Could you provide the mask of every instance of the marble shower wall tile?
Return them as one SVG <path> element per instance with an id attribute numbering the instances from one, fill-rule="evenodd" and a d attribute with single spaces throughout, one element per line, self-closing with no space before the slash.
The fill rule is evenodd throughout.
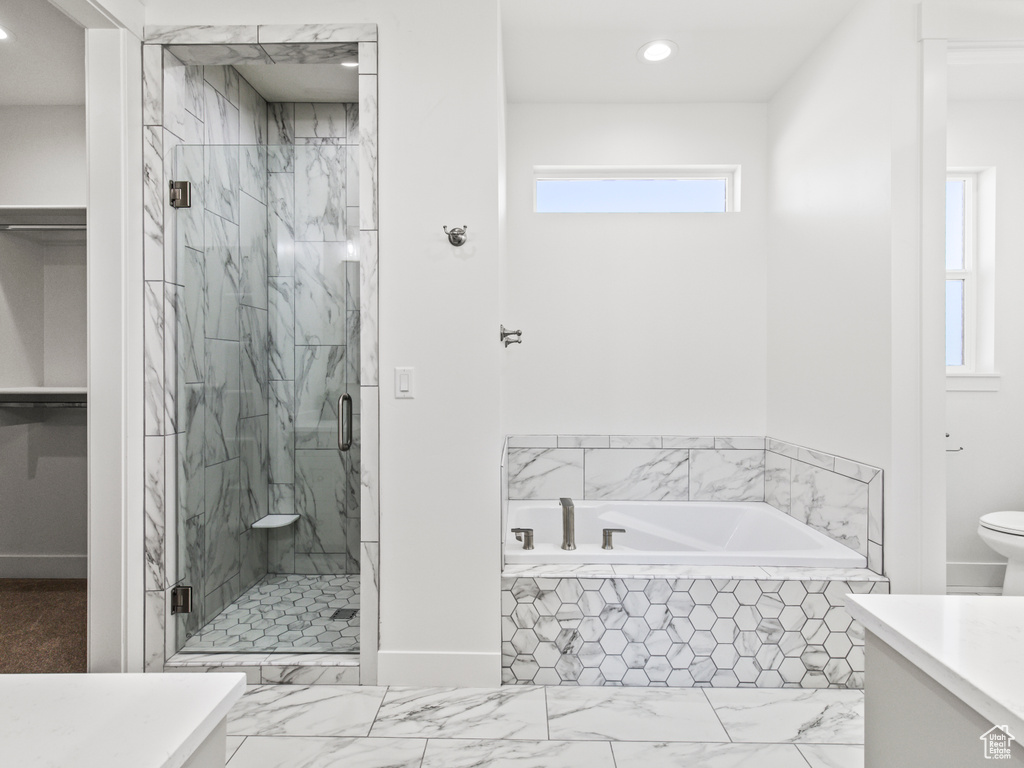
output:
<path id="1" fill-rule="evenodd" d="M 792 459 L 767 450 L 765 454 L 765 502 L 790 515 L 791 493 L 791 481 Z"/>
<path id="2" fill-rule="evenodd" d="M 582 498 L 584 494 L 584 453 L 582 449 L 528 449 L 509 449 L 509 470 L 508 499 L 556 499 L 562 497 Z"/>
<path id="3" fill-rule="evenodd" d="M 179 397 L 179 432 L 177 444 L 178 463 L 177 488 L 177 499 L 180 519 L 187 519 L 203 513 L 205 508 L 205 489 L 204 476 L 206 463 L 205 438 L 205 402 L 204 383 L 185 384 Z"/>
<path id="4" fill-rule="evenodd" d="M 689 468 L 689 452 L 685 450 L 672 450 L 629 448 L 611 448 L 607 449 L 585 449 L 585 499 L 598 499 L 686 500 L 688 496 Z"/>
<path id="5" fill-rule="evenodd" d="M 259 25 L 259 43 L 329 43 L 377 41 L 377 24 L 306 24 L 304 25 Z"/>
<path id="6" fill-rule="evenodd" d="M 158 45 L 144 45 L 142 50 L 143 56 L 143 125 L 148 126 L 163 126 L 163 48 Z"/>
<path id="7" fill-rule="evenodd" d="M 267 274 L 268 254 L 268 229 L 267 206 L 247 194 L 243 193 L 240 196 L 240 209 L 239 232 L 240 242 L 239 289 L 239 303 L 263 309 L 268 309 L 268 278 Z"/>
<path id="8" fill-rule="evenodd" d="M 269 408 L 270 438 L 270 482 L 277 484 L 289 484 L 294 482 L 295 440 L 294 381 L 270 381 L 270 404 Z"/>
<path id="9" fill-rule="evenodd" d="M 262 49 L 277 63 L 337 65 L 355 58 L 357 43 L 346 42 L 344 43 L 311 43 L 302 45 L 266 43 L 262 44 Z"/>
<path id="10" fill-rule="evenodd" d="M 359 44 L 358 50 L 359 70 L 359 74 L 366 75 L 377 74 L 377 42 L 364 42 Z"/>
<path id="11" fill-rule="evenodd" d="M 240 548 L 240 571 L 239 578 L 240 590 L 244 592 L 251 587 L 268 573 L 267 567 L 269 554 L 268 535 L 267 529 L 250 529 L 241 532 L 239 544 Z"/>
<path id="12" fill-rule="evenodd" d="M 294 380 L 295 313 L 294 294 L 294 277 L 289 277 L 269 278 L 269 375 L 271 380 Z"/>
<path id="13" fill-rule="evenodd" d="M 187 143 L 202 144 L 201 130 L 204 117 L 204 85 L 202 67 L 184 64 L 170 52 L 165 49 L 163 53 L 163 126 Z"/>
<path id="14" fill-rule="evenodd" d="M 268 529 L 268 571 L 272 573 L 293 573 L 295 568 L 294 525 L 280 528 Z M 280 486 L 270 486 L 275 488 Z"/>
<path id="15" fill-rule="evenodd" d="M 147 436 L 144 445 L 145 489 L 144 504 L 144 540 L 145 590 L 157 590 L 164 589 L 166 585 L 165 577 L 166 519 L 165 500 L 166 496 L 165 465 L 165 438 L 161 436 Z"/>
<path id="16" fill-rule="evenodd" d="M 205 247 L 205 173 L 204 168 L 205 154 L 203 145 L 186 145 L 165 129 L 164 134 L 164 183 L 174 180 L 189 180 L 192 186 L 192 208 L 175 209 L 171 207 L 169 194 L 163 193 L 165 230 L 164 247 L 164 280 L 183 284 L 185 278 L 180 274 L 186 250 L 191 249 L 202 252 Z"/>
<path id="17" fill-rule="evenodd" d="M 695 500 L 734 501 L 763 501 L 765 494 L 765 458 L 763 450 L 690 450 L 690 499 Z"/>
<path id="18" fill-rule="evenodd" d="M 269 454 L 267 416 L 257 416 L 250 418 L 242 418 L 239 422 L 240 488 L 240 509 L 242 528 L 247 528 L 269 513 Z"/>
<path id="19" fill-rule="evenodd" d="M 204 150 L 205 164 L 204 168 L 205 192 L 205 205 L 207 210 L 235 224 L 239 222 L 239 203 L 240 187 L 239 164 L 239 148 L 236 143 L 231 145 L 207 145 Z"/>
<path id="20" fill-rule="evenodd" d="M 376 231 L 360 231 L 360 325 L 361 329 L 360 342 L 360 384 L 375 386 L 379 384 L 378 359 L 378 242 Z"/>
<path id="21" fill-rule="evenodd" d="M 233 459 L 206 468 L 205 570 L 207 595 L 214 588 L 222 586 L 233 578 L 237 580 L 240 566 L 239 538 L 243 529 L 240 506 L 240 463 L 238 459 Z M 233 591 L 232 597 L 238 593 Z"/>
<path id="22" fill-rule="evenodd" d="M 237 435 L 239 412 L 239 342 L 207 339 L 207 365 L 205 383 L 205 446 L 207 467 L 238 456 Z"/>
<path id="23" fill-rule="evenodd" d="M 172 283 L 164 282 L 164 328 L 163 332 L 164 344 L 164 414 L 165 434 L 174 434 L 177 430 L 177 401 L 179 376 L 178 349 L 179 308 L 184 302 L 182 287 Z"/>
<path id="24" fill-rule="evenodd" d="M 377 664 L 379 597 L 379 543 L 366 541 L 361 544 L 360 570 L 361 610 L 360 633 L 360 685 L 371 686 L 377 684 Z"/>
<path id="25" fill-rule="evenodd" d="M 361 537 L 364 542 L 379 542 L 379 504 L 378 409 L 379 388 L 363 386 L 360 390 L 362 407 L 360 436 L 362 441 L 360 453 L 360 495 Z"/>
<path id="26" fill-rule="evenodd" d="M 235 25 L 227 26 L 205 25 L 147 25 L 144 30 L 144 41 L 151 44 L 254 44 L 258 43 L 257 27 Z"/>
<path id="27" fill-rule="evenodd" d="M 240 309 L 241 327 L 240 368 L 240 390 L 239 397 L 241 418 L 267 414 L 269 394 L 268 373 L 268 312 L 243 305 Z"/>
<path id="28" fill-rule="evenodd" d="M 343 243 L 313 243 L 301 242 L 296 244 L 295 259 L 295 336 L 297 345 L 343 345 L 346 341 L 346 262 L 342 259 Z"/>
<path id="29" fill-rule="evenodd" d="M 295 509 L 300 518 L 295 525 L 296 532 L 295 543 L 296 553 L 347 553 L 345 517 L 345 478 L 340 453 L 336 450 L 297 450 L 295 465 Z"/>
<path id="30" fill-rule="evenodd" d="M 268 190 L 269 198 L 269 212 L 268 216 L 269 230 L 269 256 L 268 271 L 271 276 L 293 276 L 295 256 L 295 194 L 294 175 L 290 173 L 280 173 L 270 172 Z"/>
<path id="31" fill-rule="evenodd" d="M 169 46 L 169 50 L 182 61 L 187 64 L 207 67 L 216 66 L 229 66 L 258 63 L 263 64 L 274 64 L 271 58 L 259 45 L 243 44 L 202 44 L 200 45 L 177 45 Z"/>
<path id="32" fill-rule="evenodd" d="M 346 114 L 346 105 L 342 103 L 296 103 L 294 107 L 295 113 L 295 138 L 346 138 L 347 119 Z"/>
<path id="33" fill-rule="evenodd" d="M 868 498 L 868 485 L 813 465 L 794 460 L 792 471 L 792 486 L 791 515 L 863 555 L 867 556 Z"/>
<path id="34" fill-rule="evenodd" d="M 295 412 L 295 448 L 338 449 L 338 401 L 344 392 L 345 350 L 344 346 L 296 346 Z"/>
<path id="35" fill-rule="evenodd" d="M 309 575 L 331 575 L 352 572 L 352 567 L 346 554 L 332 553 L 305 553 L 295 552 L 295 573 Z"/>
<path id="36" fill-rule="evenodd" d="M 146 435 L 166 435 L 166 425 L 164 407 L 165 400 L 164 351 L 164 317 L 165 307 L 163 282 L 146 282 L 144 286 L 144 373 L 145 411 L 144 418 Z"/>
<path id="37" fill-rule="evenodd" d="M 178 323 L 178 354 L 179 384 L 195 383 L 202 381 L 205 374 L 205 272 L 203 252 L 184 247 L 182 261 L 179 273 L 182 277 L 183 287 L 180 293 L 181 301 L 177 315 Z"/>
<path id="38" fill-rule="evenodd" d="M 144 269 L 144 278 L 148 281 L 164 279 L 164 199 L 166 195 L 164 181 L 163 138 L 164 130 L 159 126 L 147 126 L 144 130 L 143 163 L 144 185 L 143 193 Z"/>
<path id="39" fill-rule="evenodd" d="M 240 107 L 240 76 L 233 66 L 217 65 L 204 66 L 203 76 L 207 84 L 211 86 L 232 105 L 236 107 Z M 211 122 L 207 111 L 208 118 L 207 122 Z M 207 108 L 209 111 L 209 104 L 207 100 Z M 226 142 L 213 142 L 217 144 Z"/>
<path id="40" fill-rule="evenodd" d="M 144 602 L 145 612 L 144 657 L 144 668 L 146 672 L 162 672 L 164 667 L 164 658 L 166 610 L 165 595 L 163 590 L 146 590 Z"/>
<path id="41" fill-rule="evenodd" d="M 346 151 L 344 147 L 333 145 L 301 145 L 295 147 L 295 191 L 296 239 L 300 241 L 344 241 L 346 237 L 346 210 L 345 169 Z"/>
<path id="42" fill-rule="evenodd" d="M 378 210 L 377 185 L 378 181 L 377 122 L 378 117 L 377 106 L 377 76 L 359 74 L 359 143 L 361 155 L 360 168 L 360 230 L 377 230 Z"/>
<path id="43" fill-rule="evenodd" d="M 206 247 L 205 252 L 205 314 L 207 339 L 239 340 L 239 229 L 237 225 L 208 211 L 205 216 Z"/>

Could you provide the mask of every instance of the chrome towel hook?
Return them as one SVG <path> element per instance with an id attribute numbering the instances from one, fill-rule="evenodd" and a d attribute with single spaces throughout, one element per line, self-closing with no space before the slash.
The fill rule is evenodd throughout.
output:
<path id="1" fill-rule="evenodd" d="M 454 227 L 449 231 L 448 227 L 443 225 L 443 230 L 448 237 L 449 242 L 454 246 L 458 247 L 463 245 L 467 241 L 468 237 L 466 233 L 468 229 L 468 225 L 461 227 Z"/>
<path id="2" fill-rule="evenodd" d="M 522 343 L 522 330 L 506 330 L 503 324 L 500 327 L 500 339 L 504 344 L 506 348 L 511 344 L 518 343 Z"/>

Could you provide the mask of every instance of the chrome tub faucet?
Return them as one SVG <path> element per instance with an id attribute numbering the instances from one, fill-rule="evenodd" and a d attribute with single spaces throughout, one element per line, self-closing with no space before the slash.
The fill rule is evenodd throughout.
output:
<path id="1" fill-rule="evenodd" d="M 562 497 L 559 501 L 562 508 L 563 536 L 563 541 L 560 547 L 564 550 L 575 550 L 574 504 L 571 498 Z"/>

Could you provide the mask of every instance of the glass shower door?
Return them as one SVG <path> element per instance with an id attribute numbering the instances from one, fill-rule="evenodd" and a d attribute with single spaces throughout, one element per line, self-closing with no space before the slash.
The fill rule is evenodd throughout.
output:
<path id="1" fill-rule="evenodd" d="M 192 182 L 191 207 L 173 210 L 175 280 L 178 465 L 178 580 L 193 589 L 193 612 L 177 617 L 177 647 L 188 652 L 355 652 L 358 648 L 359 498 L 359 308 L 358 210 L 350 199 L 353 146 L 314 143 L 293 145 L 182 145 L 173 149 L 173 178 Z M 351 433 L 351 445 L 342 451 L 345 433 Z M 351 406 L 338 410 L 343 398 L 351 398 Z"/>

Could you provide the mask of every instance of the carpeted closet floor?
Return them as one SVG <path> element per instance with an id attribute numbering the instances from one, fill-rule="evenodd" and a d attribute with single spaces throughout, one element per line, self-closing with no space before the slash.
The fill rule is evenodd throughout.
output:
<path id="1" fill-rule="evenodd" d="M 0 673 L 86 673 L 86 579 L 0 579 Z"/>

